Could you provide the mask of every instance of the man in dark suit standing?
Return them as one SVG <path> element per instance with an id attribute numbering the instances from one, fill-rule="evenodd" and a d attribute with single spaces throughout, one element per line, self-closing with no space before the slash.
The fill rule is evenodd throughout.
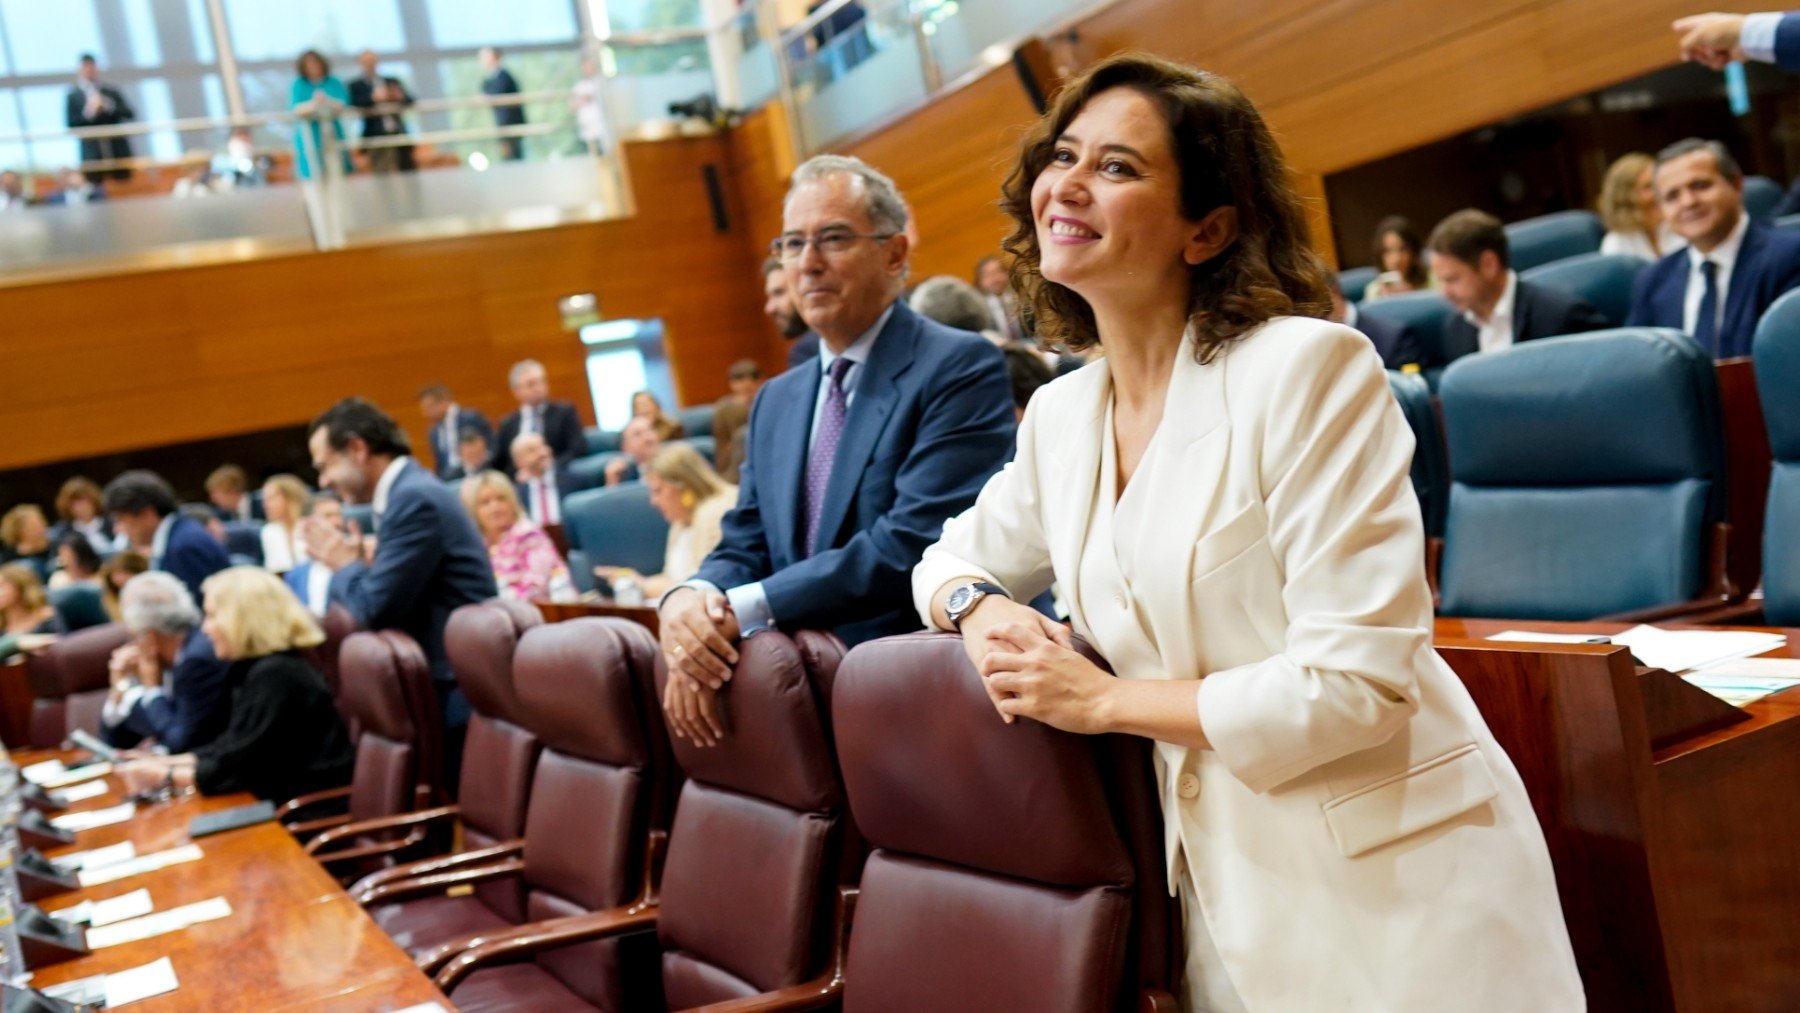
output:
<path id="1" fill-rule="evenodd" d="M 135 112 L 118 87 L 98 82 L 97 61 L 93 54 L 83 54 L 79 60 L 76 83 L 66 96 L 66 123 L 70 129 L 115 125 L 135 119 Z M 114 159 L 130 159 L 133 154 L 130 138 L 123 136 L 97 138 L 83 138 L 80 142 L 80 159 L 85 162 Z M 116 167 L 84 171 L 85 175 L 97 181 L 128 178 L 132 172 L 128 167 Z"/>
<path id="2" fill-rule="evenodd" d="M 908 596 L 908 575 L 948 518 L 971 505 L 982 486 L 1011 456 L 1015 429 L 1009 378 L 1000 350 L 979 335 L 947 328 L 916 315 L 901 299 L 909 250 L 904 202 L 890 179 L 855 158 L 819 155 L 797 169 L 784 208 L 784 234 L 774 242 L 804 320 L 821 336 L 820 359 L 767 382 L 753 405 L 737 508 L 724 519 L 722 539 L 694 579 L 663 598 L 661 643 L 671 676 L 664 702 L 673 731 L 708 745 L 724 734 L 713 699 L 736 660 L 736 641 L 759 628 L 833 629 L 850 644 L 920 628 Z"/>
<path id="3" fill-rule="evenodd" d="M 509 385 L 521 408 L 502 418 L 493 450 L 495 469 L 510 475 L 517 469 L 510 456 L 511 444 L 521 433 L 534 432 L 542 435 L 550 447 L 560 467 L 585 454 L 586 442 L 581 422 L 573 403 L 549 400 L 546 372 L 542 364 L 534 360 L 523 360 L 512 367 L 509 373 Z"/>
<path id="4" fill-rule="evenodd" d="M 1658 155 L 1653 184 L 1665 220 L 1689 245 L 1659 260 L 1639 275 L 1628 325 L 1672 327 L 1684 330 L 1718 359 L 1748 356 L 1758 319 L 1776 298 L 1800 284 L 1800 236 L 1751 220 L 1742 207 L 1743 173 L 1722 143 L 1689 138 L 1666 148 Z"/>
<path id="5" fill-rule="evenodd" d="M 517 95 L 521 89 L 512 75 L 501 64 L 501 53 L 496 47 L 482 47 L 479 53 L 479 59 L 487 75 L 482 82 L 481 88 L 483 93 L 489 96 Z M 501 128 L 525 125 L 527 117 L 521 104 L 494 105 L 493 112 L 496 125 Z M 521 160 L 523 156 L 523 137 L 509 136 L 500 139 L 504 159 L 509 160 Z"/>
<path id="6" fill-rule="evenodd" d="M 364 398 L 351 397 L 331 406 L 310 426 L 309 451 L 323 489 L 354 503 L 371 503 L 379 534 L 373 558 L 365 558 L 363 538 L 353 524 L 347 533 L 316 515 L 305 520 L 303 531 L 310 555 L 334 571 L 329 598 L 344 605 L 364 628 L 401 630 L 416 639 L 429 659 L 446 723 L 445 785 L 454 785 L 470 706 L 456 686 L 445 654 L 444 631 L 449 616 L 459 606 L 496 597 L 497 588 L 486 545 L 452 490 L 411 458 L 407 437 L 394 420 Z"/>
<path id="7" fill-rule="evenodd" d="M 479 411 L 461 406 L 456 401 L 450 388 L 440 383 L 432 383 L 421 389 L 418 396 L 420 410 L 430 424 L 429 439 L 435 474 L 446 480 L 464 477 L 468 474 L 460 457 L 459 448 L 462 431 L 473 428 L 481 433 L 491 448 L 494 438 L 494 432 L 487 418 Z"/>
<path id="8" fill-rule="evenodd" d="M 1332 297 L 1332 320 L 1358 330 L 1370 338 L 1381 356 L 1385 369 L 1399 369 L 1407 365 L 1420 363 L 1421 359 L 1417 338 L 1411 327 L 1404 322 L 1360 315 L 1356 304 L 1349 302 L 1344 295 L 1336 272 L 1327 271 L 1326 278 Z"/>
<path id="9" fill-rule="evenodd" d="M 407 131 L 403 115 L 393 110 L 374 112 L 376 105 L 410 107 L 415 99 L 398 78 L 380 75 L 378 71 L 379 58 L 373 50 L 364 49 L 358 58 L 361 74 L 348 83 L 350 105 L 366 111 L 362 121 L 362 138 L 367 139 L 406 135 Z M 416 167 L 415 152 L 412 145 L 363 149 L 372 169 L 376 173 L 414 171 Z"/>
<path id="10" fill-rule="evenodd" d="M 1727 63 L 1751 60 L 1773 64 L 1788 72 L 1800 72 L 1800 12 L 1771 11 L 1753 14 L 1710 13 L 1687 16 L 1674 22 L 1673 28 L 1680 36 L 1679 48 L 1684 59 L 1701 63 L 1715 70 L 1721 70 Z"/>
<path id="11" fill-rule="evenodd" d="M 1522 281 L 1510 267 L 1508 240 L 1499 219 L 1478 210 L 1468 209 L 1448 215 L 1433 231 L 1426 244 L 1431 270 L 1443 295 L 1459 312 L 1446 318 L 1443 331 L 1445 360 L 1424 364 L 1438 367 L 1467 354 L 1497 350 L 1521 342 L 1606 328 L 1609 322 L 1592 306 L 1572 294 Z"/>
<path id="12" fill-rule="evenodd" d="M 151 569 L 165 571 L 183 581 L 195 601 L 203 601 L 201 586 L 206 578 L 231 565 L 225 547 L 198 521 L 183 515 L 172 489 L 159 475 L 143 469 L 123 472 L 108 483 L 102 495 L 104 512 L 111 518 L 115 530 L 126 537 L 130 545 L 149 557 Z"/>
<path id="13" fill-rule="evenodd" d="M 765 292 L 764 312 L 782 338 L 790 343 L 787 362 L 790 368 L 818 357 L 819 337 L 809 329 L 799 312 L 789 286 L 789 282 L 780 258 L 771 255 L 763 262 L 762 269 Z"/>
<path id="14" fill-rule="evenodd" d="M 110 660 L 111 688 L 102 710 L 101 731 L 107 743 L 122 748 L 132 747 L 149 738 L 171 753 L 182 753 L 212 741 L 227 726 L 230 710 L 229 664 L 217 658 L 211 642 L 202 630 L 203 612 L 184 584 L 172 574 L 152 571 L 134 576 L 120 591 L 120 611 L 133 641 L 115 651 Z"/>

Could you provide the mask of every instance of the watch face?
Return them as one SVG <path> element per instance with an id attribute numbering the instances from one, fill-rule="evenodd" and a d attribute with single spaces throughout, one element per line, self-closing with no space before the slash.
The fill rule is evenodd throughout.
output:
<path id="1" fill-rule="evenodd" d="M 952 617 L 958 616 L 968 608 L 976 593 L 974 588 L 968 585 L 955 588 L 945 603 L 947 611 Z"/>

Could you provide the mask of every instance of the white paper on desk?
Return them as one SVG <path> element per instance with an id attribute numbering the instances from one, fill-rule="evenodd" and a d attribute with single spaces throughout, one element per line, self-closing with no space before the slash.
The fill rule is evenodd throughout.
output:
<path id="1" fill-rule="evenodd" d="M 108 1009 L 176 990 L 178 983 L 170 958 L 165 957 L 151 963 L 125 971 L 105 975 L 105 1004 Z"/>
<path id="2" fill-rule="evenodd" d="M 1609 638 L 1594 634 L 1573 634 L 1536 632 L 1525 630 L 1509 630 L 1484 638 L 1490 641 L 1539 643 L 1562 643 L 1571 644 L 1594 643 L 1604 643 Z"/>
<path id="3" fill-rule="evenodd" d="M 105 794 L 108 790 L 105 782 L 99 778 L 74 785 L 70 787 L 49 792 L 53 799 L 63 805 L 67 805 Z"/>
<path id="4" fill-rule="evenodd" d="M 103 926 L 149 914 L 155 909 L 148 889 L 142 888 L 122 895 L 104 900 L 88 900 L 47 913 L 51 916 L 66 922 L 87 924 L 94 927 Z"/>
<path id="5" fill-rule="evenodd" d="M 143 855 L 123 862 L 118 862 L 94 869 L 86 869 L 78 873 L 78 884 L 83 887 L 93 886 L 160 869 L 172 865 L 200 859 L 204 854 L 198 845 L 190 844 Z"/>
<path id="6" fill-rule="evenodd" d="M 222 896 L 99 927 L 91 928 L 86 935 L 87 946 L 94 950 L 148 938 L 183 929 L 195 924 L 227 917 L 232 913 L 228 902 Z"/>
<path id="7" fill-rule="evenodd" d="M 394 1013 L 447 1013 L 443 1005 L 435 1002 L 427 1002 L 396 1011 Z"/>
<path id="8" fill-rule="evenodd" d="M 1684 675 L 1685 680 L 1734 705 L 1740 707 L 1774 693 L 1800 686 L 1800 659 L 1776 658 L 1745 658 L 1726 662 Z"/>
<path id="9" fill-rule="evenodd" d="M 55 778 L 65 773 L 68 768 L 60 759 L 51 759 L 24 766 L 20 771 L 20 775 L 28 781 L 35 784 L 43 784 L 45 780 Z"/>
<path id="10" fill-rule="evenodd" d="M 1648 625 L 1640 625 L 1612 637 L 1613 642 L 1627 646 L 1644 665 L 1672 672 L 1683 672 L 1767 652 L 1785 646 L 1785 635 L 1750 631 L 1664 630 Z"/>
<path id="11" fill-rule="evenodd" d="M 131 819 L 136 813 L 136 803 L 126 802 L 114 806 L 73 813 L 68 813 L 51 818 L 49 822 L 58 829 L 76 832 L 122 823 Z"/>
<path id="12" fill-rule="evenodd" d="M 126 841 L 118 844 L 65 854 L 49 859 L 52 863 L 67 872 L 76 872 L 89 869 L 94 869 L 132 859 L 137 855 L 134 842 Z"/>
<path id="13" fill-rule="evenodd" d="M 105 762 L 96 762 L 73 768 L 65 768 L 61 773 L 36 782 L 45 789 L 62 788 L 66 786 L 100 777 L 112 773 L 113 764 Z"/>

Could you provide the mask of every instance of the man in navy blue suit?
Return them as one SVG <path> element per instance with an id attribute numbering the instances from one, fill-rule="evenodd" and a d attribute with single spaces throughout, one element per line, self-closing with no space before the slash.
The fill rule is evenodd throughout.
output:
<path id="1" fill-rule="evenodd" d="M 450 388 L 440 383 L 433 383 L 421 389 L 418 396 L 420 410 L 430 424 L 429 437 L 435 474 L 446 480 L 460 478 L 472 473 L 467 471 L 459 453 L 461 437 L 465 430 L 472 429 L 482 433 L 489 447 L 493 446 L 495 436 L 491 424 L 481 412 L 458 404 Z"/>
<path id="2" fill-rule="evenodd" d="M 152 569 L 171 573 L 186 585 L 196 602 L 202 599 L 201 585 L 206 578 L 231 564 L 224 546 L 200 522 L 182 515 L 172 489 L 158 474 L 145 470 L 132 470 L 120 474 L 107 484 L 102 496 L 104 512 L 111 518 L 115 530 L 126 537 L 131 546 L 147 554 Z"/>
<path id="3" fill-rule="evenodd" d="M 134 576 L 120 591 L 122 621 L 134 640 L 115 651 L 110 660 L 112 688 L 102 708 L 101 734 L 110 744 L 124 749 L 150 738 L 171 753 L 181 753 L 209 743 L 227 727 L 230 710 L 229 664 L 217 658 L 209 638 L 201 630 L 203 614 L 184 584 L 171 574 L 153 571 Z"/>
<path id="4" fill-rule="evenodd" d="M 1356 304 L 1349 302 L 1344 295 L 1336 272 L 1325 272 L 1332 299 L 1333 307 L 1331 319 L 1360 331 L 1370 339 L 1381 356 L 1385 369 L 1399 369 L 1406 365 L 1420 363 L 1422 358 L 1416 335 L 1411 326 L 1400 321 L 1360 315 Z"/>
<path id="5" fill-rule="evenodd" d="M 1659 260 L 1639 276 L 1627 325 L 1673 327 L 1687 332 L 1718 359 L 1748 356 L 1758 319 L 1777 297 L 1800 284 L 1800 236 L 1752 221 L 1742 207 L 1743 173 L 1728 151 L 1719 142 L 1686 139 L 1664 149 L 1658 156 L 1653 185 L 1665 220 L 1689 245 Z"/>
<path id="6" fill-rule="evenodd" d="M 398 629 L 415 638 L 429 659 L 447 728 L 445 784 L 454 786 L 470 706 L 455 684 L 444 649 L 444 630 L 451 612 L 462 605 L 489 599 L 498 593 L 485 542 L 451 488 L 411 458 L 407 437 L 392 418 L 363 398 L 351 397 L 336 403 L 310 426 L 309 451 L 323 488 L 353 503 L 371 502 L 379 536 L 373 558 L 365 558 L 360 530 L 341 531 L 316 514 L 306 520 L 303 530 L 311 557 L 334 570 L 329 598 L 344 605 L 365 629 Z"/>
<path id="7" fill-rule="evenodd" d="M 767 382 L 753 403 L 737 508 L 724 519 L 721 541 L 693 580 L 667 594 L 662 605 L 662 647 L 671 674 L 664 702 L 673 730 L 706 746 L 724 734 L 713 699 L 735 663 L 737 639 L 760 628 L 832 629 L 849 644 L 920 628 L 908 596 L 908 576 L 947 519 L 971 505 L 985 482 L 1011 455 L 1015 431 L 1009 376 L 1000 350 L 978 335 L 945 327 L 918 316 L 901 299 L 907 266 L 906 206 L 890 179 L 854 158 L 820 155 L 796 169 L 784 209 L 784 234 L 774 242 L 803 318 L 821 337 L 820 358 Z"/>

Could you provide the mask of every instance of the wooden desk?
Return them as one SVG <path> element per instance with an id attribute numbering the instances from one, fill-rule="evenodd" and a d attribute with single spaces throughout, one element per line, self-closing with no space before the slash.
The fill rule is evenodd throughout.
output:
<path id="1" fill-rule="evenodd" d="M 628 606 L 590 602 L 567 602 L 533 601 L 542 614 L 545 622 L 556 622 L 584 616 L 608 616 L 628 619 L 646 627 L 653 636 L 660 636 L 660 625 L 657 610 L 652 606 Z"/>
<path id="2" fill-rule="evenodd" d="M 85 899 L 105 899 L 147 887 L 158 911 L 222 895 L 232 905 L 232 915 L 160 936 L 112 947 L 37 971 L 30 982 L 37 987 L 131 968 L 168 956 L 180 983 L 176 991 L 131 1005 L 133 1011 L 334 1008 L 389 1011 L 434 1001 L 453 1008 L 431 982 L 279 824 L 269 823 L 201 838 L 203 859 L 44 899 L 39 906 L 51 911 Z M 247 794 L 207 798 L 196 796 L 141 808 L 131 822 L 79 833 L 75 844 L 50 856 L 132 840 L 140 855 L 189 843 L 187 824 L 195 815 L 254 802 Z M 98 808 L 123 801 L 118 778 L 108 777 L 109 794 L 74 804 L 70 811 Z M 39 753 L 15 756 L 20 766 L 59 754 Z"/>
<path id="3" fill-rule="evenodd" d="M 1665 672 L 1633 666 L 1628 651 L 1618 646 L 1492 642 L 1481 639 L 1507 629 L 1607 635 L 1624 631 L 1626 624 L 1439 619 L 1435 631 L 1438 650 L 1458 673 L 1524 779 L 1549 844 L 1562 902 L 1593 1010 L 1800 1010 L 1800 808 L 1793 796 L 1800 779 L 1800 688 L 1766 697 L 1742 709 L 1748 717 L 1725 725 L 1704 715 L 1692 722 L 1694 734 L 1679 734 L 1682 707 L 1716 708 L 1713 698 L 1694 699 L 1689 686 Z M 1789 643 L 1771 656 L 1800 658 L 1800 630 L 1786 629 Z"/>

